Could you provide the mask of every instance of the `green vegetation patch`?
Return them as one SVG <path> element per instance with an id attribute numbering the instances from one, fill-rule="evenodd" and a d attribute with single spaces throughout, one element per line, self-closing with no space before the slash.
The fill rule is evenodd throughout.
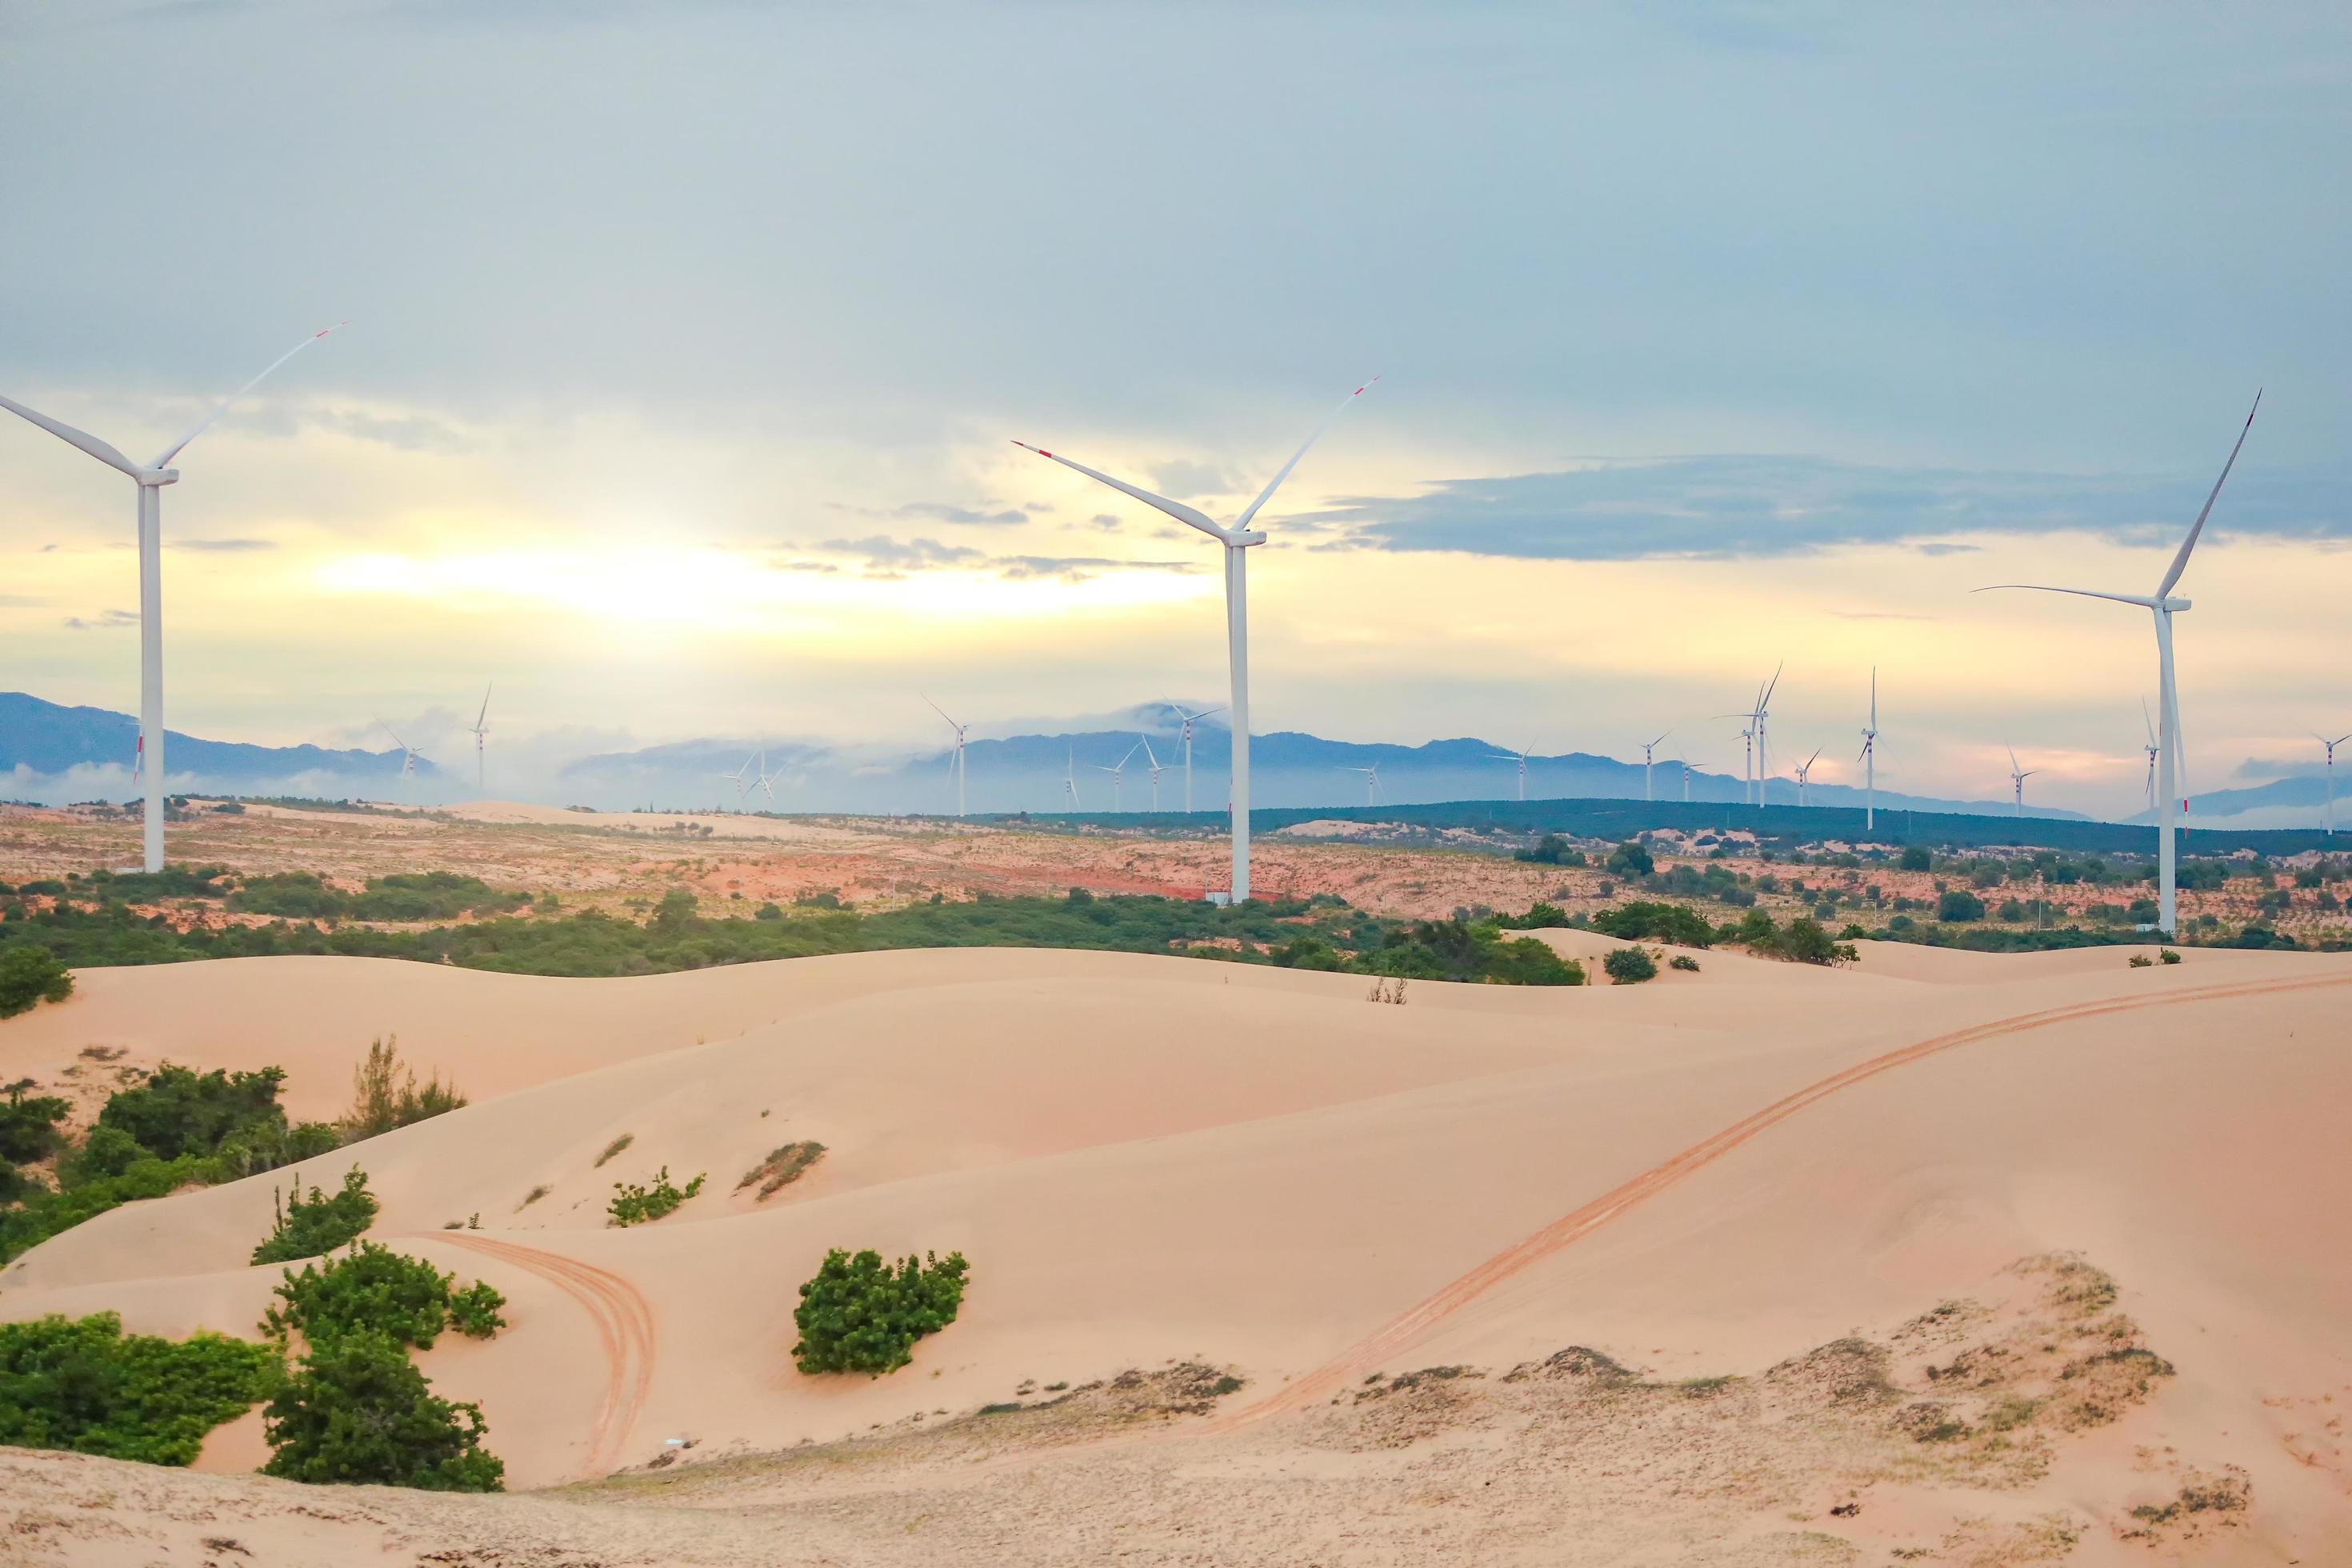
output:
<path id="1" fill-rule="evenodd" d="M 801 1302 L 793 1316 L 801 1336 L 793 1352 L 797 1365 L 804 1373 L 861 1372 L 876 1377 L 909 1363 L 916 1341 L 942 1330 L 955 1320 L 965 1290 L 970 1264 L 959 1251 L 942 1260 L 932 1253 L 920 1259 L 909 1255 L 892 1267 L 871 1248 L 853 1255 L 835 1248 L 828 1252 L 817 1274 L 800 1287 Z"/>
<path id="2" fill-rule="evenodd" d="M 294 1261 L 325 1255 L 355 1240 L 372 1225 L 380 1205 L 367 1189 L 365 1173 L 356 1165 L 347 1172 L 337 1193 L 326 1195 L 314 1184 L 305 1199 L 298 1182 L 291 1202 L 278 1205 L 274 1192 L 274 1221 L 272 1233 L 255 1247 L 251 1259 L 254 1264 Z"/>
<path id="3" fill-rule="evenodd" d="M 468 1337 L 488 1339 L 506 1325 L 503 1296 L 482 1280 L 458 1290 L 454 1274 L 444 1274 L 425 1260 L 401 1254 L 379 1244 L 361 1240 L 345 1255 L 285 1273 L 259 1328 L 267 1336 L 283 1346 L 297 1331 L 312 1346 L 338 1336 L 361 1332 L 376 1333 L 400 1345 L 429 1350 L 445 1330 L 454 1328 Z"/>
<path id="4" fill-rule="evenodd" d="M 782 1145 L 773 1151 L 759 1164 L 748 1171 L 738 1184 L 737 1192 L 758 1184 L 757 1199 L 763 1200 L 795 1180 L 826 1153 L 825 1145 L 813 1141 L 802 1141 Z"/>
<path id="5" fill-rule="evenodd" d="M 614 1196 L 608 1205 L 609 1223 L 618 1227 L 655 1222 L 668 1215 L 702 1189 L 708 1173 L 698 1173 L 682 1189 L 673 1184 L 665 1165 L 650 1185 L 614 1183 Z"/>
<path id="6" fill-rule="evenodd" d="M 47 948 L 28 942 L 0 946 L 0 1019 L 25 1013 L 42 1001 L 63 1002 L 72 994 L 73 980 L 65 964 Z"/>
<path id="7" fill-rule="evenodd" d="M 279 1372 L 278 1355 L 269 1348 L 205 1332 L 182 1342 L 123 1333 L 117 1314 L 105 1311 L 75 1321 L 56 1314 L 24 1322 L 0 1323 L 0 1444 L 78 1452 L 156 1464 L 184 1466 L 195 1459 L 206 1433 L 268 1395 Z"/>
<path id="8" fill-rule="evenodd" d="M 310 1483 L 386 1485 L 449 1491 L 503 1490 L 503 1462 L 480 1446 L 488 1428 L 478 1405 L 439 1398 L 403 1347 L 382 1333 L 360 1331 L 315 1344 L 279 1386 L 265 1410 L 265 1434 L 274 1451 L 262 1473 Z"/>

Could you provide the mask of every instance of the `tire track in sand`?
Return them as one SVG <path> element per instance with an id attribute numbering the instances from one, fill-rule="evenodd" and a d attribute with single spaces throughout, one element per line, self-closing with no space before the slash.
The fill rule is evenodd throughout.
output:
<path id="1" fill-rule="evenodd" d="M 517 1267 L 556 1287 L 586 1310 L 598 1334 L 607 1373 L 604 1393 L 590 1432 L 584 1477 L 601 1477 L 617 1468 L 649 1390 L 656 1356 L 656 1331 L 652 1306 L 633 1283 L 603 1268 L 556 1253 L 463 1232 L 442 1232 L 418 1237 L 459 1247 Z"/>
<path id="2" fill-rule="evenodd" d="M 1884 1053 L 1793 1092 L 1572 1211 L 1476 1266 L 1320 1367 L 1292 1380 L 1257 1403 L 1214 1422 L 1210 1430 L 1228 1430 L 1318 1403 L 1373 1370 L 1490 1289 L 1584 1238 L 1645 1201 L 1665 1191 L 1770 1128 L 1855 1083 L 1960 1047 L 2083 1019 L 2169 1005 L 2352 984 L 2352 973 L 2326 977 L 2214 984 L 2163 994 L 2074 1004 L 1986 1022 Z"/>

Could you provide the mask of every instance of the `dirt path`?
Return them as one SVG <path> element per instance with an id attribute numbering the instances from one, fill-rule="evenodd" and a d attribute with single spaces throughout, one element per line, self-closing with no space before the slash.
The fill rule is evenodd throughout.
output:
<path id="1" fill-rule="evenodd" d="M 608 1271 L 562 1255 L 459 1231 L 425 1237 L 483 1254 L 531 1273 L 569 1295 L 587 1311 L 599 1335 L 607 1370 L 606 1389 L 589 1437 L 583 1479 L 601 1478 L 618 1467 L 648 1392 L 656 1356 L 656 1331 L 652 1306 L 633 1283 Z"/>
<path id="2" fill-rule="evenodd" d="M 1883 1073 L 1960 1047 L 2087 1018 L 2176 1005 L 2352 984 L 2352 973 L 2332 977 L 2218 984 L 2151 995 L 2072 1005 L 1983 1023 L 1885 1053 L 1797 1090 L 1574 1210 L 1478 1265 L 1322 1366 L 1290 1381 L 1267 1397 L 1215 1422 L 1209 1430 L 1226 1430 L 1320 1403 L 1342 1387 L 1385 1365 L 1411 1343 L 1497 1285 L 1594 1233 L 1623 1214 L 1701 1170 L 1763 1131 L 1842 1090 Z"/>

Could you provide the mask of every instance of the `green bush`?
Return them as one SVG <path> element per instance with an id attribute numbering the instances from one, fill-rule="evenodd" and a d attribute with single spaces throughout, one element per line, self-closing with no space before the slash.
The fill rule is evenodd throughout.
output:
<path id="1" fill-rule="evenodd" d="M 325 1255 L 353 1241 L 372 1225 L 380 1205 L 367 1190 L 365 1173 L 356 1165 L 348 1171 L 337 1194 L 327 1195 L 313 1184 L 306 1201 L 297 1183 L 291 1202 L 275 1210 L 273 1231 L 253 1252 L 251 1261 L 256 1264 L 293 1261 Z"/>
<path id="2" fill-rule="evenodd" d="M 1696 910 L 1686 906 L 1661 901 L 1633 900 L 1592 915 L 1592 929 L 1627 941 L 1655 940 L 1678 945 L 1705 948 L 1717 940 L 1714 927 Z"/>
<path id="3" fill-rule="evenodd" d="M 270 1399 L 265 1412 L 265 1434 L 274 1451 L 262 1473 L 308 1483 L 389 1485 L 446 1491 L 503 1490 L 503 1462 L 480 1446 L 487 1428 L 478 1405 L 440 1398 L 401 1346 L 380 1333 L 359 1331 L 315 1344 Z"/>
<path id="4" fill-rule="evenodd" d="M 154 1157 L 121 1128 L 100 1124 L 92 1128 L 79 1147 L 59 1163 L 60 1184 L 72 1188 L 122 1175 L 137 1162 Z"/>
<path id="5" fill-rule="evenodd" d="M 1638 946 L 1627 946 L 1611 950 L 1602 960 L 1602 968 L 1617 984 L 1639 984 L 1654 978 L 1658 973 L 1657 963 L 1647 951 Z"/>
<path id="6" fill-rule="evenodd" d="M 1654 861 L 1646 847 L 1635 839 L 1619 844 L 1611 853 L 1605 863 L 1605 868 L 1613 874 L 1624 877 L 1640 877 L 1651 875 L 1654 869 Z"/>
<path id="7" fill-rule="evenodd" d="M 453 1083 L 444 1084 L 436 1074 L 420 1088 L 414 1069 L 400 1063 L 395 1037 L 373 1040 L 367 1057 L 353 1070 L 353 1101 L 339 1124 L 344 1142 L 359 1142 L 465 1106 L 468 1102 Z"/>
<path id="8" fill-rule="evenodd" d="M 1908 846 L 1902 851 L 1898 860 L 1898 866 L 1902 870 L 1924 872 L 1931 868 L 1932 859 L 1928 850 L 1922 846 Z"/>
<path id="9" fill-rule="evenodd" d="M 118 1128 L 159 1159 L 171 1160 L 185 1154 L 210 1154 L 232 1133 L 261 1124 L 284 1129 L 287 1118 L 276 1101 L 286 1073 L 277 1067 L 231 1074 L 218 1068 L 204 1074 L 166 1062 L 151 1074 L 143 1086 L 114 1093 L 100 1114 L 99 1124 Z"/>
<path id="10" fill-rule="evenodd" d="M 398 1253 L 380 1244 L 360 1241 L 345 1255 L 285 1273 L 260 1326 L 265 1335 L 283 1344 L 298 1331 L 311 1346 L 339 1335 L 373 1331 L 402 1345 L 429 1350 L 446 1328 L 454 1327 L 472 1338 L 489 1338 L 504 1326 L 502 1296 L 483 1281 L 456 1291 L 454 1275 L 444 1275 L 427 1261 Z"/>
<path id="11" fill-rule="evenodd" d="M 1974 893 L 1959 889 L 1949 889 L 1940 895 L 1937 908 L 1937 919 L 1944 921 L 1965 922 L 1983 920 L 1986 911 L 1983 900 Z"/>
<path id="12" fill-rule="evenodd" d="M 1701 968 L 1696 959 L 1686 954 L 1677 954 L 1669 959 L 1669 967 L 1677 971 L 1698 973 Z"/>
<path id="13" fill-rule="evenodd" d="M 57 1125 L 70 1110 L 69 1101 L 57 1097 L 25 1098 L 26 1083 L 10 1086 L 5 1103 L 0 1105 L 0 1158 L 14 1162 L 32 1162 L 48 1158 L 62 1147 L 65 1137 Z"/>
<path id="14" fill-rule="evenodd" d="M 672 1184 L 665 1164 L 650 1187 L 635 1184 L 614 1183 L 615 1197 L 607 1205 L 612 1226 L 625 1226 L 656 1221 L 667 1216 L 701 1191 L 708 1173 L 698 1173 L 682 1189 Z"/>
<path id="15" fill-rule="evenodd" d="M 934 1253 L 920 1260 L 910 1255 L 892 1268 L 870 1248 L 853 1255 L 836 1248 L 828 1252 L 817 1274 L 800 1287 L 801 1304 L 793 1315 L 801 1337 L 793 1350 L 797 1367 L 807 1374 L 856 1371 L 877 1376 L 908 1363 L 914 1342 L 954 1321 L 965 1290 L 969 1264 L 959 1251 L 940 1261 Z"/>
<path id="16" fill-rule="evenodd" d="M 194 1460 L 207 1432 L 268 1395 L 279 1363 L 270 1348 L 204 1332 L 184 1342 L 122 1334 L 118 1315 L 105 1311 L 76 1321 L 55 1315 L 0 1326 L 0 1444 L 79 1452 L 150 1463 L 184 1466 Z"/>
<path id="17" fill-rule="evenodd" d="M 207 1178 L 211 1162 L 202 1157 L 191 1156 L 170 1162 L 143 1158 L 132 1162 L 120 1176 L 96 1179 L 60 1192 L 39 1190 L 25 1194 L 21 1206 L 0 1213 L 0 1263 L 16 1257 L 42 1241 L 126 1202 L 160 1197 Z"/>
<path id="18" fill-rule="evenodd" d="M 70 995 L 73 986 L 72 975 L 47 947 L 27 944 L 0 949 L 0 1018 L 10 1017 L 27 1011 L 41 1001 L 62 1002 Z"/>

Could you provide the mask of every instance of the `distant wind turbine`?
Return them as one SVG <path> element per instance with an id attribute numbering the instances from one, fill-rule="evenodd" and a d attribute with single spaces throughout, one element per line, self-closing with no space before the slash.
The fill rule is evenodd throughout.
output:
<path id="1" fill-rule="evenodd" d="M 1794 770 L 1797 787 L 1797 803 L 1801 807 L 1809 804 L 1810 771 L 1817 760 L 1822 748 L 1817 747 L 1816 751 L 1808 760 Z"/>
<path id="2" fill-rule="evenodd" d="M 2142 699 L 2143 715 L 2147 736 L 2145 750 L 2147 763 L 2145 792 L 2147 806 L 2153 822 L 2157 810 L 2158 763 L 2160 750 L 2153 722 L 2149 715 L 2145 699 Z"/>
<path id="3" fill-rule="evenodd" d="M 1378 763 L 1367 766 L 1341 765 L 1339 771 L 1358 772 L 1365 775 L 1367 786 L 1367 807 L 1379 805 Z"/>
<path id="4" fill-rule="evenodd" d="M 1066 799 L 1070 810 L 1076 812 L 1082 809 L 1075 781 L 1074 751 L 1066 751 Z"/>
<path id="5" fill-rule="evenodd" d="M 1514 761 L 1517 765 L 1517 799 L 1523 803 L 1527 798 L 1527 754 L 1523 752 L 1497 752 L 1490 753 L 1490 760 Z"/>
<path id="6" fill-rule="evenodd" d="M 1182 757 L 1184 773 L 1184 811 L 1189 815 L 1192 810 L 1192 745 L 1195 721 L 1223 710 L 1222 706 L 1193 712 L 1187 712 L 1163 698 L 1163 703 L 1179 717 L 1181 723 Z"/>
<path id="7" fill-rule="evenodd" d="M 1685 759 L 1681 764 L 1682 800 L 1685 803 L 1689 803 L 1691 796 L 1691 782 L 1696 764 L 1692 761 Z"/>
<path id="8" fill-rule="evenodd" d="M 1155 752 L 1150 745 L 1148 736 L 1139 736 L 1139 742 L 1147 757 L 1150 787 L 1151 811 L 1156 814 L 1160 810 L 1159 791 L 1160 777 L 1165 768 L 1158 760 Z"/>
<path id="9" fill-rule="evenodd" d="M 950 762 L 950 771 L 955 779 L 957 802 L 956 814 L 961 818 L 965 815 L 965 791 L 966 774 L 965 748 L 969 726 L 955 721 L 926 696 L 924 700 L 950 726 L 955 737 Z"/>
<path id="10" fill-rule="evenodd" d="M 308 336 L 229 396 L 190 432 L 145 466 L 138 464 L 107 442 L 1 395 L 0 405 L 132 479 L 138 487 L 137 521 L 140 567 L 142 655 L 141 752 L 144 785 L 143 868 L 151 874 L 163 870 L 164 722 L 163 713 L 160 490 L 181 478 L 171 461 L 259 383 L 301 350 L 344 324 L 341 322 Z"/>
<path id="11" fill-rule="evenodd" d="M 2313 738 L 2320 742 L 2326 752 L 2325 777 L 2326 781 L 2325 832 L 2331 837 L 2333 833 L 2333 762 L 2335 748 L 2352 739 L 2352 735 L 2342 736 L 2331 741 L 2312 731 Z"/>
<path id="12" fill-rule="evenodd" d="M 1110 773 L 1113 787 L 1114 800 L 1113 812 L 1121 811 L 1120 800 L 1124 767 L 1142 743 L 1139 739 L 1138 744 L 1132 747 L 1114 764 L 1088 764 L 1092 768 Z"/>
<path id="13" fill-rule="evenodd" d="M 2012 747 L 2008 752 L 2011 763 L 2011 776 L 2013 789 L 2014 815 L 2022 817 L 2022 782 L 2041 770 L 2031 770 L 2020 771 Z"/>
<path id="14" fill-rule="evenodd" d="M 776 803 L 772 785 L 776 775 L 770 774 L 765 766 L 765 752 L 763 748 L 758 754 L 757 771 L 754 782 L 766 798 L 769 807 L 772 811 Z"/>
<path id="15" fill-rule="evenodd" d="M 1654 748 L 1673 732 L 1671 727 L 1668 731 L 1663 732 L 1654 741 L 1643 744 L 1644 757 L 1644 802 L 1653 800 L 1652 775 Z"/>
<path id="16" fill-rule="evenodd" d="M 747 756 L 743 764 L 737 770 L 731 773 L 720 773 L 713 776 L 732 782 L 735 785 L 736 804 L 739 811 L 748 786 L 748 781 L 753 763 L 752 758 Z"/>
<path id="17" fill-rule="evenodd" d="M 1865 831 L 1874 828 L 1874 743 L 1878 734 L 1875 707 L 1875 669 L 1874 666 L 1871 678 L 1870 714 L 1867 727 L 1862 732 L 1864 744 L 1858 759 L 1864 765 L 1865 775 Z"/>
<path id="18" fill-rule="evenodd" d="M 470 729 L 477 741 L 478 766 L 478 792 L 487 797 L 486 769 L 487 707 L 494 686 L 494 682 L 488 685 L 476 724 Z"/>
<path id="19" fill-rule="evenodd" d="M 2021 584 L 1995 584 L 1977 592 L 2008 589 L 2055 592 L 2110 600 L 2147 608 L 2153 616 L 2158 656 L 2158 709 L 2166 715 L 2158 737 L 2160 798 L 2158 818 L 2159 931 L 2175 932 L 2177 908 L 2175 818 L 2179 805 L 2179 773 L 2185 773 L 2173 648 L 2173 615 L 2191 609 L 2191 600 L 2171 597 L 2258 412 L 2261 395 L 2259 389 L 2242 431 L 2210 495 L 2152 596 Z"/>
<path id="20" fill-rule="evenodd" d="M 1223 545 L 1231 674 L 1232 756 L 1231 765 L 1232 866 L 1230 898 L 1236 904 L 1249 898 L 1249 726 L 1247 659 L 1246 549 L 1265 542 L 1266 535 L 1250 529 L 1251 522 L 1331 422 L 1376 381 L 1378 377 L 1356 388 L 1296 452 L 1228 529 L 1195 508 L 1154 493 L 1027 443 L 1013 443 L 1105 484 L 1218 540 Z"/>
<path id="21" fill-rule="evenodd" d="M 409 746 L 387 723 L 379 718 L 377 722 L 401 749 L 404 754 L 401 771 L 404 795 L 413 799 L 416 776 L 415 763 L 420 753 L 414 748 Z"/>

